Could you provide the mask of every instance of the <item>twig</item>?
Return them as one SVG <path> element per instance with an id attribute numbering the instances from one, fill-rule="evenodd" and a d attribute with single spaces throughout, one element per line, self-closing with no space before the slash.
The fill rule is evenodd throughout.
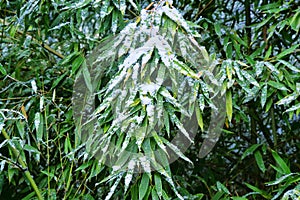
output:
<path id="1" fill-rule="evenodd" d="M 146 10 L 150 9 L 150 8 L 154 3 L 155 2 L 151 2 L 145 9 Z"/>
<path id="2" fill-rule="evenodd" d="M 205 7 L 201 9 L 197 14 L 195 18 L 198 18 L 201 13 L 214 1 L 212 0 L 211 0 L 204 6 Z"/>

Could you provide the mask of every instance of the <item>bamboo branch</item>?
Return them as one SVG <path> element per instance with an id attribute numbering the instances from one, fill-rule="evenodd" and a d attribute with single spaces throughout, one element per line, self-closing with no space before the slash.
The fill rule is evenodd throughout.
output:
<path id="1" fill-rule="evenodd" d="M 19 151 L 15 148 L 12 146 L 10 146 L 10 148 L 12 151 L 15 157 L 18 158 L 18 161 L 21 166 L 23 169 L 26 177 L 30 183 L 35 192 L 37 196 L 38 200 L 42 200 L 44 199 L 40 192 L 40 191 L 37 186 L 29 171 L 28 172 L 28 168 L 26 164 L 19 155 Z M 5 139 L 10 140 L 10 138 L 6 131 L 5 131 L 3 127 L 2 132 L 2 133 L 5 138 Z"/>

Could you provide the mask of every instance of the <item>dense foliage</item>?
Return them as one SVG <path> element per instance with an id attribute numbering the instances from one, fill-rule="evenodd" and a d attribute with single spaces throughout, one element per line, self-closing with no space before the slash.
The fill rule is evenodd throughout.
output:
<path id="1" fill-rule="evenodd" d="M 45 1 L 4 1 L 0 1 L 0 80 L 0 199 L 263 199 L 296 199 L 300 197 L 300 57 L 300 9 L 298 0 L 284 1 L 265 0 L 261 1 L 210 0 L 198 1 L 179 0 L 154 2 L 125 0 L 99 1 L 79 0 L 63 1 L 59 0 Z M 187 141 L 182 144 L 174 142 L 176 134 L 182 136 L 180 141 Z M 198 128 L 192 127 L 186 122 L 194 120 Z M 121 118 L 115 113 L 123 113 L 125 117 Z M 191 137 L 191 131 L 198 133 Z M 198 156 L 201 148 L 202 156 Z"/>

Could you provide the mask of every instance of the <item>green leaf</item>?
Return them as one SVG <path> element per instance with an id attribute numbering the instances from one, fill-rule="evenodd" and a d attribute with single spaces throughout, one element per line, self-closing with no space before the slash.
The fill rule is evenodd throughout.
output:
<path id="1" fill-rule="evenodd" d="M 257 62 L 255 65 L 255 70 L 256 76 L 262 75 L 260 74 L 263 72 L 264 68 L 264 63 L 262 62 Z"/>
<path id="2" fill-rule="evenodd" d="M 243 154 L 241 158 L 242 161 L 246 156 L 247 156 L 251 154 L 260 146 L 262 145 L 260 144 L 255 144 L 253 145 L 246 150 Z"/>
<path id="3" fill-rule="evenodd" d="M 34 121 L 36 132 L 36 137 L 38 142 L 38 146 L 42 140 L 43 142 L 43 135 L 44 129 L 43 131 L 44 126 L 43 128 L 44 119 L 43 115 L 41 115 L 38 111 L 35 115 L 35 119 Z"/>
<path id="4" fill-rule="evenodd" d="M 184 155 L 178 147 L 167 140 L 165 138 L 161 137 L 161 140 L 171 149 L 181 158 L 186 161 L 193 165 L 193 163 L 189 158 Z"/>
<path id="5" fill-rule="evenodd" d="M 85 169 L 90 166 L 91 166 L 93 161 L 91 160 L 87 162 L 85 162 L 74 171 L 78 171 L 83 170 Z"/>
<path id="6" fill-rule="evenodd" d="M 229 190 L 224 186 L 221 182 L 217 181 L 217 189 L 220 191 L 222 191 L 228 194 L 230 194 Z"/>
<path id="7" fill-rule="evenodd" d="M 296 100 L 299 95 L 300 94 L 295 93 L 291 93 L 293 94 L 288 95 L 281 99 L 277 102 L 276 103 L 276 104 L 281 105 L 287 105 L 291 103 L 292 101 Z"/>
<path id="8" fill-rule="evenodd" d="M 291 47 L 292 48 L 287 49 L 280 53 L 276 56 L 277 58 L 278 59 L 279 59 L 287 55 L 295 52 L 295 50 L 300 44 L 298 44 Z"/>
<path id="9" fill-rule="evenodd" d="M 279 74 L 278 68 L 277 70 L 275 67 L 275 66 L 268 62 L 264 62 L 265 66 L 269 68 L 271 71 L 272 72 L 276 72 L 274 73 Z"/>
<path id="10" fill-rule="evenodd" d="M 271 87 L 275 88 L 279 90 L 286 91 L 288 90 L 285 86 L 285 85 L 279 82 L 272 81 L 268 81 L 268 85 L 273 86 Z"/>
<path id="11" fill-rule="evenodd" d="M 298 173 L 292 173 L 282 176 L 274 181 L 267 182 L 266 185 L 269 186 L 276 185 L 281 183 L 285 181 L 290 177 L 297 174 Z"/>
<path id="12" fill-rule="evenodd" d="M 144 173 L 141 180 L 139 188 L 139 200 L 142 200 L 146 194 L 147 191 L 149 186 L 149 175 L 145 173 Z"/>
<path id="13" fill-rule="evenodd" d="M 232 106 L 232 97 L 231 90 L 227 90 L 226 93 L 226 111 L 229 122 L 231 122 L 232 118 L 233 109 Z"/>
<path id="14" fill-rule="evenodd" d="M 256 162 L 260 170 L 261 170 L 264 174 L 266 170 L 262 156 L 260 152 L 261 151 L 255 151 L 254 156 L 255 156 Z"/>
<path id="15" fill-rule="evenodd" d="M 285 162 L 278 154 L 276 151 L 272 150 L 272 155 L 278 165 L 283 171 L 286 175 L 287 174 L 291 173 L 290 169 Z"/>
<path id="16" fill-rule="evenodd" d="M 0 64 L 0 71 L 3 75 L 7 75 L 7 73 L 5 69 L 1 63 Z"/>
<path id="17" fill-rule="evenodd" d="M 151 194 L 152 200 L 158 200 L 162 197 L 159 197 L 157 193 L 155 188 L 153 187 L 151 191 Z"/>
<path id="18" fill-rule="evenodd" d="M 91 80 L 91 76 L 86 64 L 86 61 L 84 61 L 82 67 L 82 71 L 84 79 L 86 86 L 90 92 L 93 92 L 93 88 Z"/>
<path id="19" fill-rule="evenodd" d="M 230 37 L 237 41 L 239 43 L 246 47 L 248 46 L 246 41 L 242 40 L 238 35 L 237 33 L 232 33 L 234 34 L 230 34 Z"/>
<path id="20" fill-rule="evenodd" d="M 118 185 L 121 180 L 123 173 L 120 173 L 120 175 L 118 175 L 118 177 L 116 181 L 114 183 L 110 188 L 110 191 L 106 197 L 105 200 L 107 200 L 111 199 L 111 198 L 115 191 Z"/>
<path id="21" fill-rule="evenodd" d="M 36 154 L 40 154 L 39 150 L 36 148 L 27 144 L 25 144 L 24 149 L 25 150 L 29 152 L 36 153 Z"/>
<path id="22" fill-rule="evenodd" d="M 223 62 L 226 66 L 226 73 L 229 80 L 233 79 L 232 78 L 233 70 L 232 66 L 232 62 L 231 61 L 227 61 L 227 60 Z"/>
<path id="23" fill-rule="evenodd" d="M 50 90 L 53 90 L 66 76 L 69 72 L 68 71 L 66 72 L 62 75 L 60 76 L 54 81 Z"/>
<path id="24" fill-rule="evenodd" d="M 160 175 L 155 173 L 154 175 L 155 187 L 157 194 L 159 197 L 160 199 L 162 196 L 162 191 L 163 193 L 162 184 L 161 177 Z"/>
<path id="25" fill-rule="evenodd" d="M 85 60 L 84 56 L 81 54 L 72 62 L 72 69 L 71 76 L 75 75 L 77 71 L 82 64 Z"/>
<path id="26" fill-rule="evenodd" d="M 262 89 L 261 92 L 261 104 L 262 108 L 263 108 L 267 100 L 267 88 L 268 88 L 267 84 L 265 84 Z"/>
<path id="27" fill-rule="evenodd" d="M 231 197 L 232 200 L 248 200 L 248 198 L 244 197 Z"/>
<path id="28" fill-rule="evenodd" d="M 245 70 L 241 70 L 241 74 L 252 84 L 258 87 L 259 87 L 259 83 L 254 79 L 256 78 L 254 78 Z"/>
<path id="29" fill-rule="evenodd" d="M 297 32 L 299 31 L 300 25 L 300 13 L 299 9 L 298 9 L 294 16 L 291 18 L 290 23 L 291 26 L 293 30 L 295 30 Z"/>
<path id="30" fill-rule="evenodd" d="M 271 16 L 270 16 L 267 18 L 262 20 L 261 22 L 253 24 L 253 25 L 250 26 L 253 27 L 254 27 L 258 29 L 265 25 L 273 16 L 272 14 Z"/>
<path id="31" fill-rule="evenodd" d="M 272 107 L 273 103 L 273 98 L 269 98 L 269 100 L 267 102 L 265 112 L 268 112 L 271 107 Z"/>
<path id="32" fill-rule="evenodd" d="M 136 163 L 134 160 L 130 160 L 128 165 L 128 169 L 127 173 L 125 177 L 125 181 L 124 194 L 126 194 L 128 188 L 131 181 L 132 181 L 133 175 L 134 170 Z"/>
<path id="33" fill-rule="evenodd" d="M 166 200 L 170 200 L 170 199 L 167 193 L 163 190 L 163 199 Z"/>
<path id="34" fill-rule="evenodd" d="M 293 71 L 298 72 L 300 72 L 300 68 L 298 68 L 294 66 L 288 62 L 283 60 L 278 60 L 279 62 L 283 64 L 287 67 Z"/>
<path id="35" fill-rule="evenodd" d="M 255 192 L 256 192 L 263 196 L 264 198 L 268 199 L 272 198 L 270 197 L 272 196 L 265 191 L 258 188 L 247 183 L 245 183 L 246 186 Z"/>
<path id="36" fill-rule="evenodd" d="M 271 44 L 268 48 L 264 58 L 264 60 L 267 60 L 270 56 L 272 52 L 273 48 L 273 47 Z"/>
<path id="37" fill-rule="evenodd" d="M 199 106 L 197 102 L 197 105 L 195 107 L 196 116 L 198 124 L 201 129 L 202 133 L 204 130 L 204 126 L 202 114 Z"/>
<path id="38" fill-rule="evenodd" d="M 283 112 L 289 112 L 294 111 L 300 109 L 300 103 L 299 103 L 295 105 Z"/>
<path id="39" fill-rule="evenodd" d="M 60 64 L 63 65 L 65 65 L 69 63 L 76 57 L 81 53 L 77 51 L 74 52 L 67 56 L 62 60 Z"/>
<path id="40" fill-rule="evenodd" d="M 274 2 L 276 3 L 271 3 L 263 5 L 259 7 L 259 10 L 266 11 L 272 9 L 277 8 L 281 6 L 279 2 Z"/>
<path id="41" fill-rule="evenodd" d="M 220 23 L 215 23 L 214 25 L 215 31 L 218 36 L 221 36 L 222 35 L 220 25 Z"/>

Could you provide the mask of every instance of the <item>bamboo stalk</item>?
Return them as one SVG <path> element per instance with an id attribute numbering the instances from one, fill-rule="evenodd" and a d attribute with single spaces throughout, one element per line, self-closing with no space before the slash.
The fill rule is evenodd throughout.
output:
<path id="1" fill-rule="evenodd" d="M 26 164 L 19 155 L 19 151 L 15 148 L 11 146 L 10 147 L 15 157 L 18 158 L 18 161 L 20 165 L 21 165 L 24 170 L 25 168 L 24 172 L 26 177 L 30 183 L 35 192 L 37 196 L 38 200 L 42 200 L 44 199 L 42 195 L 30 173 Z M 10 140 L 10 138 L 6 131 L 3 129 L 2 128 L 2 133 L 4 137 L 8 140 Z"/>

